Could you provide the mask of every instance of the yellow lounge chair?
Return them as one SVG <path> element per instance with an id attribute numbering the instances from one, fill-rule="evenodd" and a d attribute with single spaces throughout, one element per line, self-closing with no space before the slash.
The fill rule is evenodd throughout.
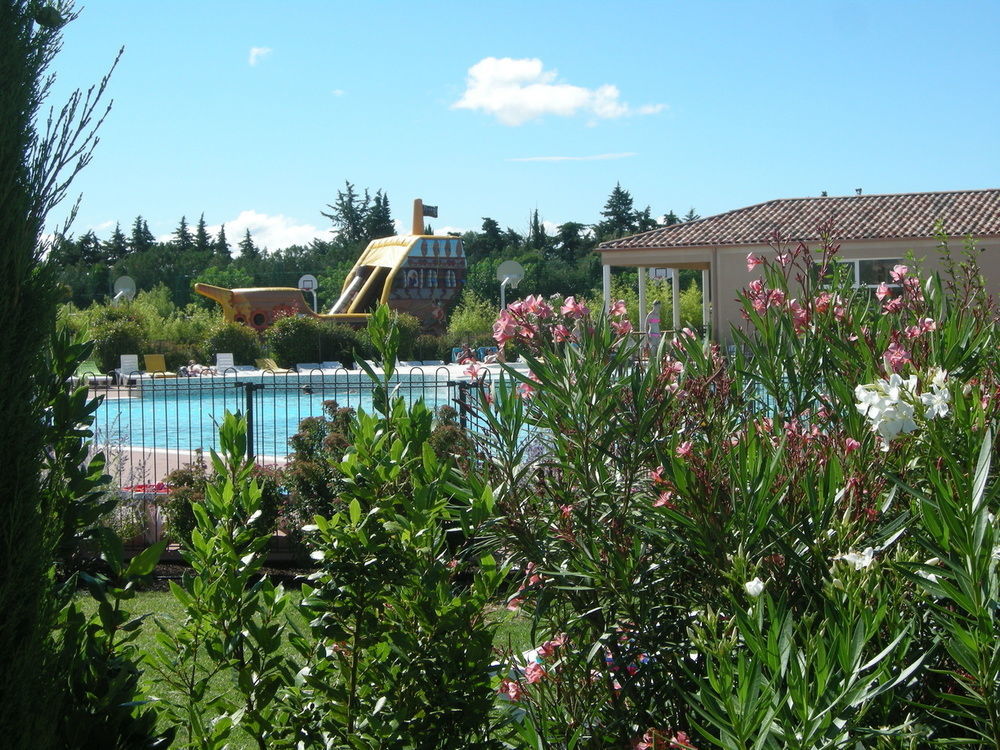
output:
<path id="1" fill-rule="evenodd" d="M 293 373 L 293 370 L 278 367 L 274 360 L 270 358 L 255 359 L 255 363 L 258 369 L 276 374 L 289 374 Z"/>
<path id="2" fill-rule="evenodd" d="M 150 376 L 156 378 L 176 378 L 177 374 L 166 370 L 164 355 L 160 354 L 144 354 L 145 372 Z"/>

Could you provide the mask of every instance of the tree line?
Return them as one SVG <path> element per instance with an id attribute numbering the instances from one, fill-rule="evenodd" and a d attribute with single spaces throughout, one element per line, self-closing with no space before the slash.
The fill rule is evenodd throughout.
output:
<path id="1" fill-rule="evenodd" d="M 179 307 L 192 302 L 212 304 L 192 292 L 195 281 L 233 288 L 257 286 L 295 286 L 300 275 L 309 272 L 318 278 L 320 309 L 336 300 L 348 272 L 370 240 L 397 234 L 387 193 L 380 188 L 373 194 L 348 182 L 321 214 L 330 221 L 333 237 L 270 251 L 257 245 L 248 228 L 234 248 L 223 224 L 215 235 L 208 231 L 204 213 L 192 227 L 184 215 L 168 240 L 156 240 L 143 216 L 136 216 L 126 231 L 119 222 L 104 240 L 91 230 L 78 237 L 57 237 L 49 254 L 69 301 L 82 308 L 111 296 L 114 279 L 125 274 L 133 278 L 139 290 L 165 285 Z M 526 232 L 503 226 L 492 217 L 483 217 L 480 229 L 462 234 L 469 265 L 465 287 L 483 300 L 499 302 L 496 267 L 505 260 L 517 260 L 526 269 L 521 288 L 537 294 L 591 294 L 601 285 L 600 262 L 594 251 L 599 242 L 699 218 L 693 208 L 681 218 L 671 210 L 657 219 L 649 206 L 639 210 L 630 192 L 616 183 L 594 223 L 567 221 L 549 233 L 537 208 L 530 213 Z M 434 233 L 429 224 L 424 232 Z"/>

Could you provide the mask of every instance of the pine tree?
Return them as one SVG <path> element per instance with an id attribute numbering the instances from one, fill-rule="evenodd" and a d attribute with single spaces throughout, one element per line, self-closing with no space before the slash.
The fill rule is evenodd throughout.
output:
<path id="1" fill-rule="evenodd" d="M 103 243 L 102 248 L 103 256 L 109 264 L 125 258 L 129 251 L 128 242 L 124 234 L 121 230 L 120 225 L 116 223 L 116 226 L 111 238 Z"/>
<path id="2" fill-rule="evenodd" d="M 194 245 L 193 239 L 186 222 L 186 217 L 182 216 L 178 227 L 175 231 L 173 237 L 173 243 L 176 249 L 182 252 L 193 249 Z"/>
<path id="3" fill-rule="evenodd" d="M 656 220 L 652 217 L 650 208 L 648 205 L 642 212 L 638 212 L 636 216 L 636 221 L 635 230 L 639 232 L 645 232 L 653 229 L 659 226 Z"/>
<path id="4" fill-rule="evenodd" d="M 696 213 L 694 208 L 692 207 L 683 218 L 683 222 L 688 222 L 696 220 L 702 217 Z"/>
<path id="5" fill-rule="evenodd" d="M 92 230 L 83 234 L 77 242 L 81 262 L 87 265 L 93 265 L 104 260 L 104 252 L 101 242 Z"/>
<path id="6" fill-rule="evenodd" d="M 359 197 L 350 181 L 345 181 L 345 191 L 338 191 L 335 203 L 326 206 L 331 209 L 331 213 L 321 212 L 321 214 L 332 222 L 337 236 L 336 241 L 342 245 L 362 242 L 366 237 L 366 221 L 371 201 L 367 188 L 363 198 Z"/>
<path id="7" fill-rule="evenodd" d="M 603 238 L 617 238 L 636 231 L 637 214 L 634 208 L 633 199 L 629 192 L 621 188 L 620 183 L 617 183 L 600 214 L 605 218 L 597 227 L 599 235 Z"/>
<path id="8" fill-rule="evenodd" d="M 672 210 L 663 216 L 661 224 L 664 226 L 671 226 L 680 223 L 681 219 Z"/>
<path id="9" fill-rule="evenodd" d="M 212 250 L 211 241 L 208 234 L 203 212 L 198 222 L 196 229 L 194 241 L 194 249 L 200 252 L 208 252 Z"/>
<path id="10" fill-rule="evenodd" d="M 372 205 L 365 218 L 365 241 L 396 235 L 395 225 L 392 219 L 387 195 L 379 189 L 375 195 Z"/>
<path id="11" fill-rule="evenodd" d="M 228 263 L 231 259 L 231 249 L 226 237 L 224 224 L 222 224 L 218 234 L 212 247 L 215 258 L 223 264 Z"/>
<path id="12" fill-rule="evenodd" d="M 249 229 L 246 229 L 244 238 L 238 245 L 241 252 L 241 259 L 249 261 L 257 261 L 261 259 L 261 255 L 260 251 L 255 245 L 250 234 Z"/>
<path id="13" fill-rule="evenodd" d="M 145 252 L 152 248 L 156 241 L 149 228 L 147 223 L 140 214 L 133 222 L 130 239 L 130 244 L 132 252 Z"/>

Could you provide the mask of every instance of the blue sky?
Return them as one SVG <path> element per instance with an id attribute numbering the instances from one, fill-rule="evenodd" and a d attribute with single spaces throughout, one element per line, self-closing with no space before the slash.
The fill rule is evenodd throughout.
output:
<path id="1" fill-rule="evenodd" d="M 693 208 L 704 216 L 779 197 L 922 191 L 1000 187 L 1000 2 L 538 2 L 272 2 L 91 0 L 65 32 L 51 104 L 99 79 L 121 45 L 127 49 L 108 89 L 114 104 L 91 165 L 77 179 L 70 194 L 83 194 L 75 232 L 93 228 L 103 237 L 142 214 L 156 235 L 167 235 L 184 214 L 192 225 L 203 211 L 210 228 L 224 222 L 231 242 L 247 229 L 270 250 L 327 233 L 329 222 L 319 214 L 345 182 L 388 192 L 394 216 L 407 228 L 413 197 L 441 207 L 434 229 L 478 229 L 485 215 L 523 232 L 534 208 L 550 227 L 566 221 L 594 222 L 616 181 L 656 215 Z"/>

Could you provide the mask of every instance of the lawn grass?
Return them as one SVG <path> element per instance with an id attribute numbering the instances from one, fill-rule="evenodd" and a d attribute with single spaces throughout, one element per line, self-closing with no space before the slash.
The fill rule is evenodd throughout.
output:
<path id="1" fill-rule="evenodd" d="M 159 591 L 146 591 L 138 593 L 134 599 L 124 603 L 124 608 L 134 616 L 148 615 L 139 632 L 135 642 L 140 653 L 147 659 L 159 646 L 157 635 L 160 631 L 153 618 L 168 628 L 177 627 L 185 617 L 184 609 L 171 593 Z M 499 622 L 493 644 L 499 652 L 519 655 L 532 647 L 530 636 L 531 620 L 499 606 L 488 614 Z M 150 666 L 141 664 L 142 673 L 140 688 L 147 699 L 154 700 L 179 696 L 172 695 L 170 688 Z M 256 743 L 238 731 L 234 733 L 230 746 L 236 750 L 256 748 Z M 84 593 L 80 593 L 80 603 L 86 613 L 91 614 L 96 611 L 96 604 Z M 221 691 L 227 690 L 228 675 L 220 672 L 213 681 L 213 687 Z M 289 590 L 292 600 L 293 608 L 297 607 L 300 597 L 299 590 Z M 281 649 L 297 660 L 297 652 L 286 642 Z"/>

